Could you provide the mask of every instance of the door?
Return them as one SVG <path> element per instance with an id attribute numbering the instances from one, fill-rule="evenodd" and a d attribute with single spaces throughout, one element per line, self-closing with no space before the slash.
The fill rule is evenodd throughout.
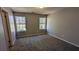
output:
<path id="1" fill-rule="evenodd" d="M 10 31 L 9 24 L 8 13 L 2 10 L 2 20 L 4 31 L 6 41 L 7 45 L 8 50 L 11 46 L 12 46 L 10 36 Z"/>

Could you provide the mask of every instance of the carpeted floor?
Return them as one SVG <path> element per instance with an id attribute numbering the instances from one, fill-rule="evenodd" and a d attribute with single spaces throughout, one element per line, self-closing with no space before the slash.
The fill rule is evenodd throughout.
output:
<path id="1" fill-rule="evenodd" d="M 11 49 L 11 51 L 79 51 L 79 48 L 74 46 L 70 44 L 60 40 L 56 38 L 52 37 L 48 35 L 41 35 L 39 36 L 28 37 L 17 39 L 15 43 L 15 44 Z"/>

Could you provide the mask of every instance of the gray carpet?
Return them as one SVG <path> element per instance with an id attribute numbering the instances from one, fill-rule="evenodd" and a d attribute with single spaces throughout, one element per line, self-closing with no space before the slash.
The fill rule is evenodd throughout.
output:
<path id="1" fill-rule="evenodd" d="M 39 36 L 35 36 L 22 38 L 17 39 L 14 46 L 11 48 L 11 51 L 79 51 L 79 48 L 72 45 L 66 42 L 60 40 L 56 38 L 52 37 L 48 35 L 41 35 Z"/>

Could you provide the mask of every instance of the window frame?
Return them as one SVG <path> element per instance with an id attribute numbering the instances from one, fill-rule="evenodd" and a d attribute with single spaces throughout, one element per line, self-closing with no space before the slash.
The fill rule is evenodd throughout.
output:
<path id="1" fill-rule="evenodd" d="M 27 20 L 26 16 L 22 15 L 15 15 L 14 18 L 15 18 L 15 22 L 16 32 L 26 32 L 27 31 Z M 25 28 L 26 30 L 22 31 L 18 31 L 17 28 L 16 17 L 16 16 L 21 17 L 25 17 Z M 21 22 L 21 24 L 22 24 L 22 23 Z M 23 22 L 23 24 L 24 24 L 24 23 Z"/>
<path id="2" fill-rule="evenodd" d="M 47 30 L 47 16 L 40 16 L 39 19 L 39 30 Z M 46 19 L 45 23 L 40 23 L 40 18 L 46 18 Z M 40 24 L 45 24 L 45 29 L 40 29 Z"/>

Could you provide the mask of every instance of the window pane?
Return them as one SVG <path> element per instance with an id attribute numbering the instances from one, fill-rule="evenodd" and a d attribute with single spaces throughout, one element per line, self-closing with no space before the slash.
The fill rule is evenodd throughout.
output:
<path id="1" fill-rule="evenodd" d="M 17 24 L 17 31 L 26 31 L 26 29 L 25 24 Z"/>
<path id="2" fill-rule="evenodd" d="M 40 24 L 40 29 L 45 29 L 45 24 Z"/>
<path id="3" fill-rule="evenodd" d="M 16 18 L 16 23 L 25 23 L 25 19 L 26 21 L 25 17 L 18 16 L 14 17 Z"/>
<path id="4" fill-rule="evenodd" d="M 25 24 L 21 25 L 24 27 L 22 28 L 25 28 Z"/>
<path id="5" fill-rule="evenodd" d="M 20 24 L 20 28 L 22 31 L 22 24 Z"/>
<path id="6" fill-rule="evenodd" d="M 24 20 L 26 20 L 24 16 L 22 19 L 22 23 L 23 23 L 27 22 Z"/>
<path id="7" fill-rule="evenodd" d="M 16 17 L 16 23 L 19 23 L 19 19 L 20 18 Z"/>
<path id="8" fill-rule="evenodd" d="M 40 23 L 46 23 L 46 18 L 40 18 Z"/>
<path id="9" fill-rule="evenodd" d="M 20 31 L 20 26 L 21 25 L 17 24 L 17 31 Z"/>
<path id="10" fill-rule="evenodd" d="M 26 31 L 26 28 L 24 26 L 23 31 Z"/>
<path id="11" fill-rule="evenodd" d="M 21 23 L 22 19 L 22 17 L 19 17 L 19 23 Z"/>
<path id="12" fill-rule="evenodd" d="M 20 27 L 18 23 L 17 26 L 17 31 L 19 31 Z"/>

